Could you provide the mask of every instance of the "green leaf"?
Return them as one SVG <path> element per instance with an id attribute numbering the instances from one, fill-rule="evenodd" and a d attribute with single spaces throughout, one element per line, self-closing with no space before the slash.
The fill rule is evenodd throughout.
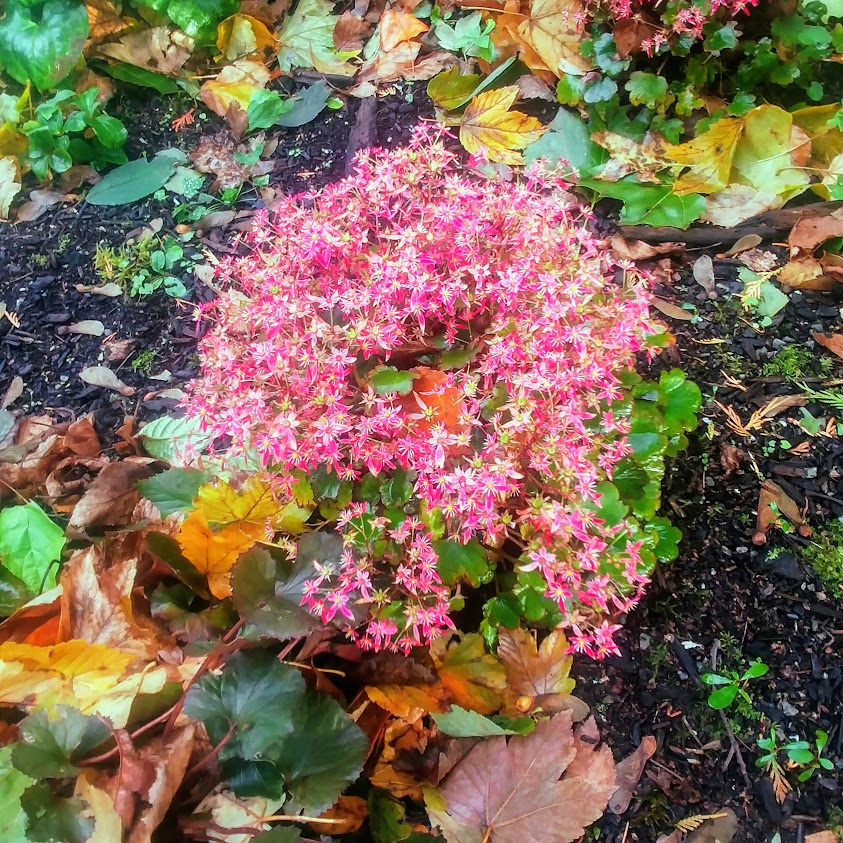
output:
<path id="1" fill-rule="evenodd" d="M 165 184 L 175 171 L 176 163 L 168 158 L 159 155 L 150 161 L 143 158 L 128 162 L 107 174 L 103 179 L 90 190 L 86 197 L 86 201 L 95 205 L 113 206 L 132 203 L 151 195 Z"/>
<path id="2" fill-rule="evenodd" d="M 704 684 L 711 685 L 726 685 L 732 683 L 732 680 L 725 676 L 713 673 L 706 673 L 701 676 L 701 680 Z"/>
<path id="3" fill-rule="evenodd" d="M 767 674 L 769 670 L 769 666 L 759 660 L 751 664 L 749 668 L 745 671 L 741 677 L 742 681 L 761 677 Z"/>
<path id="4" fill-rule="evenodd" d="M 476 88 L 482 77 L 478 74 L 469 74 L 461 73 L 460 68 L 455 66 L 439 73 L 430 80 L 427 87 L 427 94 L 437 106 L 448 111 L 460 108 L 473 96 Z"/>
<path id="5" fill-rule="evenodd" d="M 302 838 L 298 829 L 291 826 L 278 826 L 255 836 L 250 838 L 250 843 L 301 843 Z"/>
<path id="6" fill-rule="evenodd" d="M 74 763 L 85 756 L 111 736 L 111 729 L 97 717 L 85 715 L 70 706 L 61 705 L 50 711 L 42 709 L 31 714 L 19 723 L 20 742 L 15 745 L 12 757 L 13 764 L 18 770 L 35 779 L 75 777 L 79 772 Z"/>
<path id="7" fill-rule="evenodd" d="M 53 843 L 57 841 L 64 843 L 87 843 L 94 831 L 94 821 L 86 813 L 86 804 L 80 798 L 62 798 L 54 795 L 47 784 L 37 783 L 30 787 L 21 798 L 21 804 L 28 819 L 29 837 L 33 843 Z"/>
<path id="8" fill-rule="evenodd" d="M 194 508 L 193 503 L 200 487 L 210 479 L 210 474 L 199 470 L 187 468 L 171 468 L 138 483 L 138 489 L 143 496 L 149 500 L 157 507 L 163 519 L 177 512 L 189 511 Z"/>
<path id="9" fill-rule="evenodd" d="M 654 111 L 659 110 L 659 106 L 669 104 L 672 98 L 668 91 L 668 81 L 663 77 L 649 72 L 634 71 L 624 88 L 629 92 L 631 104 L 637 106 L 642 105 Z"/>
<path id="10" fill-rule="evenodd" d="M 236 652 L 227 661 L 221 675 L 205 674 L 190 688 L 186 696 L 184 709 L 187 716 L 203 721 L 213 746 L 218 745 L 233 726 L 235 738 L 228 743 L 220 755 L 222 759 L 240 756 L 248 760 L 264 757 L 278 746 L 279 742 L 293 731 L 292 712 L 302 706 L 305 686 L 300 673 L 294 668 L 280 664 L 275 656 L 265 651 Z"/>
<path id="11" fill-rule="evenodd" d="M 275 120 L 275 124 L 283 127 L 292 128 L 299 127 L 313 121 L 323 110 L 331 94 L 331 89 L 323 80 L 319 80 L 298 93 L 287 103 L 289 107 Z"/>
<path id="12" fill-rule="evenodd" d="M 292 107 L 291 102 L 282 98 L 279 91 L 260 89 L 255 91 L 250 97 L 247 111 L 249 131 L 268 128 L 274 125 L 279 118 Z"/>
<path id="13" fill-rule="evenodd" d="M 70 0 L 47 0 L 38 12 L 30 0 L 9 0 L 5 18 L 0 21 L 0 65 L 10 76 L 23 85 L 30 81 L 41 91 L 53 87 L 67 76 L 73 69 L 81 55 L 89 30 L 88 16 L 84 4 Z"/>
<path id="14" fill-rule="evenodd" d="M 696 413 L 699 411 L 702 401 L 701 391 L 697 385 L 687 380 L 684 372 L 680 369 L 673 369 L 667 372 L 662 372 L 659 381 L 659 405 L 664 409 L 664 431 L 670 436 L 695 429 L 697 425 Z"/>
<path id="15" fill-rule="evenodd" d="M 27 818 L 21 806 L 21 798 L 26 790 L 34 783 L 32 779 L 14 768 L 11 759 L 13 748 L 12 744 L 0 748 L 0 839 L 5 843 L 33 843 L 27 834 Z"/>
<path id="16" fill-rule="evenodd" d="M 302 704 L 296 707 L 292 714 L 292 731 L 274 750 L 272 755 L 283 775 L 290 800 L 285 805 L 285 811 L 317 815 L 333 805 L 346 786 L 356 779 L 360 772 L 368 750 L 368 740 L 363 732 L 346 714 L 336 701 L 327 696 L 308 691 Z"/>
<path id="17" fill-rule="evenodd" d="M 7 508 L 0 512 L 0 563 L 32 592 L 38 594 L 55 586 L 58 561 L 65 543 L 64 531 L 49 519 L 37 503 L 31 501 L 24 505 Z"/>
<path id="18" fill-rule="evenodd" d="M 391 366 L 378 366 L 369 374 L 369 383 L 379 395 L 391 395 L 395 394 L 406 395 L 412 391 L 413 381 L 419 377 L 418 373 L 399 369 Z"/>
<path id="19" fill-rule="evenodd" d="M 173 79 L 158 73 L 137 66 L 121 63 L 103 65 L 103 70 L 114 79 L 139 86 L 153 89 L 162 94 L 173 94 L 179 92 L 179 86 Z"/>
<path id="20" fill-rule="evenodd" d="M 12 614 L 35 596 L 20 579 L 0 565 L 0 617 L 6 617 Z"/>
<path id="21" fill-rule="evenodd" d="M 164 416 L 142 426 L 139 431 L 144 449 L 153 457 L 177 466 L 182 462 L 184 448 L 190 443 L 198 451 L 202 450 L 210 441 L 210 437 L 199 433 L 199 423 L 197 419 L 177 418 Z"/>
<path id="22" fill-rule="evenodd" d="M 770 281 L 765 281 L 761 287 L 761 297 L 759 302 L 755 309 L 758 315 L 764 317 L 773 317 L 783 309 L 790 301 L 789 297 Z"/>
<path id="23" fill-rule="evenodd" d="M 628 177 L 620 181 L 612 183 L 592 179 L 580 181 L 580 185 L 596 191 L 601 197 L 608 197 L 620 200 L 624 203 L 620 217 L 621 222 L 625 224 L 645 224 L 653 226 L 669 226 L 685 229 L 702 214 L 705 208 L 705 198 L 699 194 L 675 195 L 670 185 L 647 185 L 639 183 Z"/>
<path id="24" fill-rule="evenodd" d="M 126 142 L 128 135 L 127 129 L 121 121 L 108 115 L 100 114 L 91 119 L 90 125 L 100 143 L 111 150 L 121 146 Z"/>
<path id="25" fill-rule="evenodd" d="M 218 23 L 239 11 L 240 5 L 239 0 L 145 0 L 144 4 L 168 16 L 170 20 L 190 36 L 204 42 L 211 42 L 215 37 Z"/>
<path id="26" fill-rule="evenodd" d="M 708 697 L 708 705 L 713 709 L 717 710 L 724 709 L 731 705 L 738 693 L 738 686 L 733 683 L 716 690 Z"/>
<path id="27" fill-rule="evenodd" d="M 494 574 L 495 565 L 488 557 L 486 549 L 475 538 L 465 544 L 453 539 L 433 541 L 433 547 L 438 557 L 437 570 L 443 583 L 450 586 L 455 585 L 459 580 L 475 587 L 490 581 Z"/>
<path id="28" fill-rule="evenodd" d="M 474 711 L 465 709 L 457 705 L 453 705 L 448 713 L 432 713 L 431 716 L 441 731 L 448 736 L 460 738 L 469 737 L 483 737 L 504 736 L 520 733 L 502 727 L 488 718 Z"/>
<path id="29" fill-rule="evenodd" d="M 381 485 L 381 499 L 386 507 L 401 507 L 409 502 L 413 494 L 413 479 L 415 475 L 403 470 L 399 469 L 394 472 L 392 476 Z"/>
<path id="30" fill-rule="evenodd" d="M 798 748 L 792 748 L 788 750 L 787 755 L 790 760 L 798 764 L 811 764 L 814 760 L 814 754 L 810 749 Z"/>
<path id="31" fill-rule="evenodd" d="M 255 548 L 242 556 L 236 564 L 232 573 L 233 600 L 238 612 L 261 633 L 279 640 L 284 640 L 305 635 L 322 625 L 301 606 L 305 583 L 315 575 L 310 558 L 303 554 L 292 563 L 277 560 L 264 548 Z M 341 549 L 341 540 L 337 549 L 337 568 Z"/>
<path id="32" fill-rule="evenodd" d="M 342 75 L 351 75 L 354 71 L 338 57 L 334 48 L 333 34 L 338 18 L 333 12 L 333 4 L 327 0 L 300 0 L 293 13 L 286 16 L 282 26 L 278 33 L 279 49 L 277 58 L 280 71 L 287 73 L 298 67 L 311 68 L 316 58 L 320 65 L 320 72 Z"/>
<path id="33" fill-rule="evenodd" d="M 406 809 L 402 803 L 386 791 L 374 788 L 370 790 L 367 802 L 368 812 L 368 824 L 374 843 L 398 843 L 407 839 L 412 833 L 412 827 L 406 820 Z"/>
<path id="34" fill-rule="evenodd" d="M 446 351 L 441 354 L 439 366 L 440 370 L 445 371 L 459 369 L 463 368 L 474 360 L 478 353 L 478 348 L 474 345 L 469 345 L 464 347 L 451 349 Z"/>

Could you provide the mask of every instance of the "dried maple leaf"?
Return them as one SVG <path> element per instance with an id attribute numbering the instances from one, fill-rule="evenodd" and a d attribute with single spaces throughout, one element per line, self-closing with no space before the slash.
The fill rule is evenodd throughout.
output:
<path id="1" fill-rule="evenodd" d="M 124 19 L 115 5 L 111 0 L 86 0 L 85 5 L 89 23 L 89 44 L 98 42 L 108 37 L 124 31 L 131 26 L 131 20 Z"/>
<path id="2" fill-rule="evenodd" d="M 519 25 L 518 32 L 532 47 L 550 71 L 560 77 L 567 73 L 580 75 L 591 69 L 591 63 L 581 55 L 580 46 L 587 35 L 583 22 L 585 18 L 585 4 L 579 0 L 532 0 L 528 13 L 528 18 Z"/>
<path id="3" fill-rule="evenodd" d="M 692 193 L 712 193 L 723 189 L 729 184 L 733 158 L 736 147 L 743 131 L 743 120 L 735 118 L 724 118 L 714 123 L 705 133 L 685 143 L 678 145 L 668 144 L 665 148 L 666 155 L 673 161 L 690 169 L 677 179 L 673 186 L 674 193 L 681 195 Z"/>
<path id="4" fill-rule="evenodd" d="M 428 30 L 428 26 L 418 18 L 403 11 L 388 8 L 383 14 L 380 20 L 380 47 L 385 54 L 393 50 L 402 42 L 409 41 Z"/>
<path id="5" fill-rule="evenodd" d="M 585 741 L 575 742 L 570 715 L 566 712 L 538 724 L 530 736 L 486 740 L 475 746 L 448 776 L 441 791 L 446 807 L 446 821 L 478 834 L 475 838 L 491 843 L 568 843 L 580 837 L 587 826 L 599 819 L 615 789 L 615 767 L 610 750 L 605 746 L 598 750 Z M 574 767 L 573 773 L 565 774 L 568 767 Z M 431 812 L 435 822 L 436 812 Z"/>
<path id="6" fill-rule="evenodd" d="M 512 630 L 500 629 L 497 655 L 505 667 L 507 681 L 503 696 L 505 714 L 517 716 L 542 704 L 542 698 L 549 696 L 569 696 L 576 684 L 569 676 L 572 661 L 566 636 L 561 630 L 551 631 L 538 649 L 534 637 L 530 632 L 520 627 Z M 525 700 L 531 700 L 528 708 Z"/>
<path id="7" fill-rule="evenodd" d="M 169 76 L 176 76 L 192 54 L 194 43 L 191 37 L 177 30 L 171 30 L 167 27 L 155 27 L 126 35 L 119 42 L 102 45 L 98 49 L 99 53 L 126 63 Z"/>
<path id="8" fill-rule="evenodd" d="M 340 15 L 333 32 L 333 41 L 335 49 L 342 52 L 356 52 L 363 49 L 363 37 L 368 28 L 366 21 L 347 10 Z"/>
<path id="9" fill-rule="evenodd" d="M 521 150 L 541 137 L 545 129 L 536 118 L 517 111 L 510 111 L 518 96 L 519 88 L 514 85 L 485 92 L 473 98 L 462 116 L 459 134 L 461 143 L 469 153 L 483 152 L 491 161 L 513 165 L 522 163 Z"/>

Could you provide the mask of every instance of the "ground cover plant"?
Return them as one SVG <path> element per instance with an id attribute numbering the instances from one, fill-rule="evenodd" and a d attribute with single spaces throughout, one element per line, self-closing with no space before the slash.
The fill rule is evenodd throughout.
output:
<path id="1" fill-rule="evenodd" d="M 0 12 L 0 219 L 0 308 L 0 820 L 11 841 L 512 841 L 604 840 L 832 843 L 840 834 L 840 728 L 841 366 L 839 159 L 841 7 L 835 2 L 497 0 L 441 2 L 10 0 Z"/>

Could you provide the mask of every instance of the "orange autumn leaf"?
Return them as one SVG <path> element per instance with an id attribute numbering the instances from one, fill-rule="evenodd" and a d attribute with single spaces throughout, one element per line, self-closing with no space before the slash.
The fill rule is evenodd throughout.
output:
<path id="1" fill-rule="evenodd" d="M 231 595 L 230 574 L 232 569 L 238 558 L 266 535 L 264 525 L 242 522 L 228 525 L 217 531 L 212 529 L 201 511 L 194 511 L 183 523 L 177 539 L 184 555 L 198 571 L 206 575 L 211 593 L 219 599 L 223 599 Z"/>
<path id="2" fill-rule="evenodd" d="M 131 26 L 132 21 L 123 18 L 114 3 L 109 0 L 86 0 L 85 5 L 89 23 L 89 40 L 95 43 L 115 34 L 122 32 Z"/>
<path id="3" fill-rule="evenodd" d="M 436 424 L 442 424 L 450 432 L 461 432 L 464 426 L 460 424 L 460 417 L 465 408 L 461 391 L 455 386 L 444 386 L 449 376 L 444 372 L 424 367 L 418 367 L 413 370 L 417 375 L 413 382 L 412 390 L 408 395 L 397 398 L 397 402 L 401 404 L 408 426 L 415 430 L 429 430 Z"/>
<path id="4" fill-rule="evenodd" d="M 409 13 L 388 8 L 383 14 L 380 20 L 380 46 L 384 53 L 388 53 L 394 49 L 403 42 L 409 41 L 428 30 L 428 26 L 423 22 Z"/>
<path id="5" fill-rule="evenodd" d="M 561 78 L 565 73 L 582 74 L 591 69 L 591 62 L 583 57 L 579 49 L 588 34 L 584 27 L 585 13 L 585 4 L 579 0 L 531 0 L 528 18 L 518 26 L 518 32 L 530 45 L 542 60 L 548 69 Z"/>
<path id="6" fill-rule="evenodd" d="M 440 638 L 431 644 L 431 653 L 441 681 L 452 702 L 464 708 L 487 714 L 497 711 L 501 706 L 503 692 L 506 686 L 506 673 L 503 665 L 494 655 L 487 653 L 482 636 L 476 633 L 470 633 L 454 639 L 449 643 Z"/>
<path id="7" fill-rule="evenodd" d="M 825 334 L 817 332 L 812 335 L 814 340 L 837 356 L 843 359 L 843 334 Z"/>
<path id="8" fill-rule="evenodd" d="M 205 104 L 218 115 L 225 116 L 234 104 L 246 113 L 252 96 L 256 91 L 264 89 L 270 78 L 269 70 L 262 64 L 247 60 L 240 60 L 223 68 L 216 78 L 206 81 L 201 88 L 200 97 Z"/>
<path id="9" fill-rule="evenodd" d="M 484 153 L 491 161 L 513 165 L 522 164 L 521 150 L 540 138 L 545 129 L 536 118 L 517 111 L 510 111 L 519 93 L 518 86 L 508 86 L 503 88 L 487 91 L 473 98 L 462 117 L 459 135 L 461 143 L 469 153 Z"/>

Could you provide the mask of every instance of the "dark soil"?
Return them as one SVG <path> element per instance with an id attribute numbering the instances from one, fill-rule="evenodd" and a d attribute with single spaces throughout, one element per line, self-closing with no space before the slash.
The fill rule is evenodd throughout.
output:
<path id="1" fill-rule="evenodd" d="M 763 334 L 748 326 L 737 302 L 734 261 L 716 261 L 718 298 L 712 302 L 697 284 L 686 279 L 656 291 L 662 297 L 698 306 L 702 319 L 698 323 L 673 322 L 678 345 L 665 353 L 665 364 L 681 365 L 706 395 L 704 423 L 692 438 L 690 454 L 674 461 L 664 492 L 665 507 L 686 535 L 680 558 L 657 572 L 649 595 L 620 635 L 622 655 L 601 664 L 577 661 L 578 694 L 594 707 L 603 735 L 619 758 L 652 733 L 659 743 L 628 812 L 604 817 L 596 839 L 654 841 L 680 818 L 732 807 L 742 822 L 736 840 L 768 843 L 779 829 L 787 843 L 827 824 L 830 807 L 841 802 L 839 776 L 823 772 L 800 784 L 780 807 L 764 773 L 755 766 L 757 737 L 768 730 L 764 720 L 776 722 L 788 736 L 812 740 L 817 727 L 830 733 L 827 755 L 843 766 L 843 674 L 839 652 L 843 635 L 843 610 L 800 559 L 805 538 L 772 530 L 766 547 L 752 544 L 760 481 L 748 457 L 730 474 L 721 462 L 724 444 L 753 457 L 760 475 L 774 479 L 801 505 L 806 502 L 812 526 L 843 514 L 840 439 L 809 438 L 788 420 L 799 412 L 787 411 L 746 440 L 729 431 L 713 399 L 734 407 L 744 421 L 771 397 L 798 391 L 792 384 L 762 376 L 762 364 L 783 344 L 811 345 L 812 330 L 841 330 L 839 302 L 819 293 L 798 294 Z M 126 414 L 157 415 L 177 401 L 153 396 L 160 390 L 176 388 L 195 373 L 198 334 L 193 305 L 156 294 L 144 300 L 109 298 L 77 292 L 75 284 L 100 284 L 92 265 L 97 242 L 117 245 L 142 224 L 160 217 L 164 232 L 173 231 L 172 204 L 149 200 L 133 206 L 102 208 L 81 203 L 52 210 L 33 223 L 0 226 L 0 300 L 20 318 L 19 328 L 0 316 L 0 397 L 16 375 L 24 379 L 24 393 L 10 409 L 72 417 L 93 412 L 102 431 L 117 427 Z M 291 192 L 322 186 L 346 173 L 348 149 L 363 137 L 384 147 L 402 143 L 419 117 L 431 112 L 419 85 L 376 101 L 361 124 L 357 99 L 300 129 L 285 131 L 274 154 L 276 165 L 269 184 Z M 720 716 L 706 705 L 707 693 L 698 678 L 715 660 L 719 668 L 738 669 L 757 656 L 771 667 L 768 675 L 751 683 L 750 692 L 760 720 L 730 711 L 750 785 L 749 789 L 735 757 L 725 764 L 732 744 Z M 215 121 L 199 122 L 186 133 L 174 133 L 169 121 L 181 111 L 171 103 L 125 100 L 123 107 L 132 120 L 132 155 L 177 145 L 189 151 L 201 133 L 219 128 Z M 61 327 L 85 319 L 100 319 L 116 339 L 132 339 L 137 345 L 123 363 L 112 365 L 121 379 L 138 391 L 131 398 L 82 383 L 79 370 L 102 362 L 108 339 L 65 334 Z M 150 371 L 133 371 L 132 361 L 147 350 L 156 352 Z M 190 276 L 184 277 L 195 302 L 213 294 Z M 256 192 L 246 191 L 236 206 L 240 211 L 261 207 Z M 166 384 L 148 377 L 166 369 L 173 375 Z M 727 386 L 724 373 L 741 381 L 744 390 Z M 808 453 L 794 457 L 793 448 L 808 440 Z M 728 340 L 725 344 L 699 344 L 703 339 Z"/>

